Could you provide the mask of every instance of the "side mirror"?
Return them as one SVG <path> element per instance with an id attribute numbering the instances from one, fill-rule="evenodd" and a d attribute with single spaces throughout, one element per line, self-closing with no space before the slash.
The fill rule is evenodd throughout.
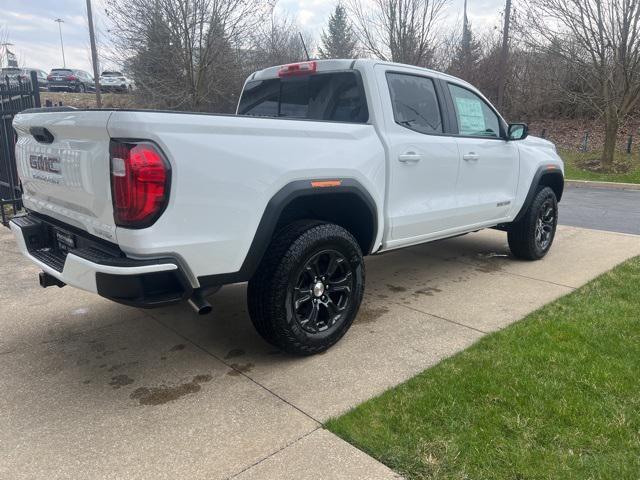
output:
<path id="1" fill-rule="evenodd" d="M 515 123 L 509 125 L 508 130 L 508 140 L 521 140 L 525 139 L 528 135 L 528 125 L 523 123 Z"/>

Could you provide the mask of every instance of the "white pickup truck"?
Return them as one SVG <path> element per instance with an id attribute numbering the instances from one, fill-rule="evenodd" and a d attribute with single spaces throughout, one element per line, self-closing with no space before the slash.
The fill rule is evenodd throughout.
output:
<path id="1" fill-rule="evenodd" d="M 506 231 L 511 250 L 517 258 L 540 260 L 552 246 L 557 222 L 557 203 L 563 194 L 563 164 L 551 142 L 529 136 L 526 124 L 507 124 L 481 93 L 463 80 L 425 69 L 367 59 L 312 61 L 270 68 L 252 74 L 246 81 L 236 115 L 224 115 L 134 110 L 39 109 L 22 112 L 13 122 L 18 135 L 16 155 L 27 214 L 10 222 L 21 252 L 42 269 L 39 280 L 43 287 L 71 285 L 131 306 L 156 307 L 187 300 L 201 314 L 212 310 L 205 297 L 225 284 L 248 281 L 248 310 L 258 332 L 269 342 L 290 353 L 306 355 L 326 350 L 344 335 L 357 315 L 365 287 L 364 256 L 493 227 Z"/>

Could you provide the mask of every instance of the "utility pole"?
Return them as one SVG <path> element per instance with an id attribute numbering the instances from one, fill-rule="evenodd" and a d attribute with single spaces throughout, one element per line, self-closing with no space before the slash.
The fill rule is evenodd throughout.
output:
<path id="1" fill-rule="evenodd" d="M 61 24 L 65 21 L 60 18 L 58 18 L 54 21 L 57 22 L 59 26 L 59 31 L 61 46 L 63 62 L 63 68 L 66 68 L 66 63 L 64 50 L 63 39 L 61 31 Z"/>
<path id="2" fill-rule="evenodd" d="M 91 0 L 86 0 L 90 40 L 93 69 L 95 87 L 97 108 L 102 108 L 101 94 L 100 89 L 99 77 L 98 70 L 98 58 L 96 46 L 91 4 Z"/>
<path id="3" fill-rule="evenodd" d="M 497 108 L 501 111 L 504 107 L 504 100 L 506 84 L 507 69 L 509 49 L 509 34 L 510 24 L 511 4 L 511 0 L 506 0 L 502 44 L 499 67 L 497 99 Z"/>
<path id="4" fill-rule="evenodd" d="M 468 26 L 467 6 L 467 0 L 464 0 L 464 4 L 463 23 L 463 39 L 467 37 L 468 33 L 469 25 Z"/>

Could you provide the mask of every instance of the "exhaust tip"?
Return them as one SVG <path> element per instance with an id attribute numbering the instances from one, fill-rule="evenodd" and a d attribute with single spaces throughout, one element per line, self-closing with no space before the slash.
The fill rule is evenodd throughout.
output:
<path id="1" fill-rule="evenodd" d="M 189 305 L 191 306 L 198 315 L 206 315 L 212 312 L 212 307 L 209 303 L 204 297 L 201 290 L 195 290 L 188 301 Z"/>

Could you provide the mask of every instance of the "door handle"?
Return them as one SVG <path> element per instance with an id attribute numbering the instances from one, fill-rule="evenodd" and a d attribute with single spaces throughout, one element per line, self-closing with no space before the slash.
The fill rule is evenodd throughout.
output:
<path id="1" fill-rule="evenodd" d="M 479 156 L 479 155 L 473 152 L 471 152 L 462 156 L 465 161 L 478 161 L 480 157 Z"/>
<path id="2" fill-rule="evenodd" d="M 406 152 L 408 153 L 401 154 L 399 155 L 398 160 L 403 163 L 415 163 L 419 162 L 422 158 L 422 155 L 418 154 L 414 152 Z"/>

